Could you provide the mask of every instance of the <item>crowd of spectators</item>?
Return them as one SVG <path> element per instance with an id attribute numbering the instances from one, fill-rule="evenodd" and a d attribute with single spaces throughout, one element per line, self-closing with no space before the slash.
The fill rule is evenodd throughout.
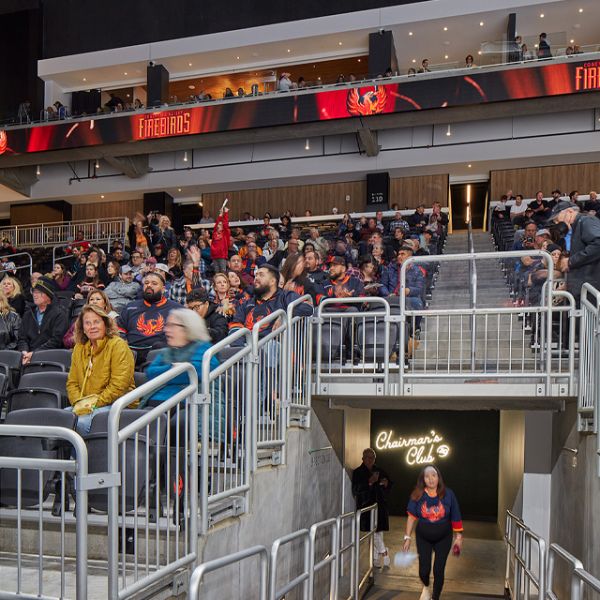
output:
<path id="1" fill-rule="evenodd" d="M 492 227 L 496 243 L 501 250 L 546 250 L 552 256 L 554 289 L 569 291 L 579 303 L 582 285 L 587 282 L 600 289 L 600 204 L 596 191 L 590 191 L 588 200 L 580 202 L 578 190 L 573 190 L 566 196 L 558 189 L 553 189 L 551 198 L 545 200 L 543 191 L 538 191 L 535 198 L 529 202 L 524 201 L 523 196 L 509 191 L 499 201 L 492 211 Z M 523 305 L 540 305 L 543 286 L 549 275 L 548 266 L 542 258 L 525 256 L 511 263 L 511 282 L 516 303 Z"/>

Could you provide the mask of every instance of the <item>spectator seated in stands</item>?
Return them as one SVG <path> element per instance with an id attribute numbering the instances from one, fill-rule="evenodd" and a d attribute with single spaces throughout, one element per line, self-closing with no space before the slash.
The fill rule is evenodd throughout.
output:
<path id="1" fill-rule="evenodd" d="M 213 276 L 212 283 L 212 287 L 209 293 L 210 300 L 217 305 L 217 309 L 229 322 L 233 317 L 236 306 L 234 299 L 230 291 L 231 286 L 228 274 L 224 273 L 217 273 Z M 238 274 L 232 271 L 233 273 Z"/>
<path id="2" fill-rule="evenodd" d="M 425 204 L 419 204 L 416 208 L 414 214 L 408 217 L 408 221 L 410 226 L 411 231 L 414 231 L 420 234 L 429 223 L 429 219 L 425 213 Z"/>
<path id="3" fill-rule="evenodd" d="M 529 275 L 527 284 L 529 288 L 529 300 L 528 304 L 531 306 L 537 306 L 541 304 L 542 287 L 548 278 L 548 269 L 545 261 L 539 261 L 531 270 Z M 553 276 L 555 287 L 560 283 L 564 283 L 564 277 L 562 260 L 563 256 L 561 249 L 558 245 L 551 243 L 546 243 L 544 249 L 550 253 L 552 257 L 554 271 Z"/>
<path id="4" fill-rule="evenodd" d="M 0 291 L 0 350 L 15 350 L 17 346 L 19 334 L 19 330 L 21 325 L 21 318 L 15 310 L 10 305 L 3 291 Z"/>
<path id="5" fill-rule="evenodd" d="M 287 310 L 288 305 L 300 297 L 296 292 L 279 288 L 280 275 L 278 270 L 269 264 L 264 264 L 257 271 L 255 277 L 254 295 L 239 305 L 236 310 L 232 321 L 229 325 L 230 330 L 234 330 L 244 326 L 251 331 L 257 323 L 275 311 L 280 309 Z M 308 302 L 302 302 L 295 307 L 294 316 L 312 316 L 314 307 Z M 272 331 L 274 323 L 272 321 L 265 326 L 259 327 L 261 337 L 266 335 Z"/>
<path id="6" fill-rule="evenodd" d="M 226 272 L 227 268 L 227 262 L 231 240 L 228 215 L 229 210 L 226 206 L 218 215 L 212 235 L 212 242 L 210 247 L 210 251 L 212 262 L 213 272 Z"/>
<path id="7" fill-rule="evenodd" d="M 253 282 L 254 277 L 249 275 L 243 268 L 243 260 L 240 255 L 232 255 L 228 262 L 228 272 L 233 272 L 237 274 L 240 278 L 244 284 L 244 286 L 251 286 Z M 241 248 L 245 250 L 245 247 Z M 248 254 L 246 252 L 244 255 Z"/>
<path id="8" fill-rule="evenodd" d="M 165 278 L 159 271 L 146 274 L 143 280 L 143 299 L 134 301 L 128 304 L 122 311 L 118 321 L 119 328 L 123 333 L 130 347 L 138 350 L 138 364 L 144 363 L 146 350 L 162 347 L 165 343 L 164 325 L 170 312 L 176 308 L 181 308 L 179 304 L 165 298 Z"/>
<path id="9" fill-rule="evenodd" d="M 91 291 L 98 289 L 104 289 L 105 285 L 100 278 L 97 265 L 91 262 L 87 262 L 85 268 L 85 277 L 80 282 L 76 284 L 76 292 L 74 296 L 77 299 L 86 299 Z"/>
<path id="10" fill-rule="evenodd" d="M 70 288 L 71 278 L 64 264 L 60 262 L 56 262 L 54 266 L 52 272 L 49 276 L 53 280 L 56 287 L 58 291 L 64 291 Z"/>
<path id="11" fill-rule="evenodd" d="M 87 305 L 95 306 L 110 317 L 115 322 L 119 315 L 114 309 L 108 297 L 104 291 L 98 290 L 94 290 L 89 295 L 87 301 Z M 71 349 L 76 345 L 75 332 L 75 327 L 77 322 L 76 318 L 71 324 L 69 328 L 63 337 L 63 344 L 65 348 Z"/>
<path id="12" fill-rule="evenodd" d="M 204 320 L 210 336 L 210 341 L 214 344 L 224 339 L 228 334 L 228 325 L 227 320 L 219 310 L 219 306 L 210 300 L 208 292 L 203 288 L 197 288 L 189 292 L 186 297 L 186 307 L 200 315 Z"/>
<path id="13" fill-rule="evenodd" d="M 358 278 L 347 273 L 347 262 L 345 257 L 336 255 L 331 258 L 329 270 L 329 281 L 324 284 L 324 296 L 330 298 L 341 298 L 359 297 L 364 295 L 364 288 L 362 283 Z M 350 307 L 342 303 L 330 307 L 331 310 L 346 310 Z"/>
<path id="14" fill-rule="evenodd" d="M 310 228 L 310 235 L 309 240 L 312 244 L 316 253 L 317 251 L 323 260 L 328 254 L 329 252 L 329 244 L 327 240 L 321 236 L 319 231 L 316 227 Z"/>
<path id="15" fill-rule="evenodd" d="M 22 287 L 20 281 L 14 277 L 12 277 L 7 274 L 3 278 L 0 286 L 6 297 L 12 309 L 16 311 L 19 316 L 22 317 L 26 307 L 26 303 L 22 291 Z"/>
<path id="16" fill-rule="evenodd" d="M 537 232 L 537 225 L 535 221 L 526 221 L 522 230 L 516 232 L 512 249 L 516 251 L 531 249 L 533 249 L 535 245 L 535 236 Z"/>
<path id="17" fill-rule="evenodd" d="M 543 192 L 539 190 L 536 194 L 535 200 L 529 203 L 528 207 L 533 211 L 533 219 L 538 225 L 542 225 L 547 221 L 550 216 L 550 212 L 551 210 L 547 202 L 543 198 Z"/>
<path id="18" fill-rule="evenodd" d="M 382 286 L 379 279 L 379 270 L 371 255 L 365 255 L 359 259 L 359 279 L 362 283 L 364 288 L 364 294 L 367 296 L 381 296 Z"/>
<path id="19" fill-rule="evenodd" d="M 251 241 L 246 244 L 247 251 L 245 259 L 242 262 L 242 272 L 245 276 L 245 281 L 252 285 L 254 281 L 254 274 L 257 268 L 258 268 L 267 261 L 265 257 L 258 254 L 257 243 Z"/>
<path id="20" fill-rule="evenodd" d="M 525 213 L 528 207 L 528 205 L 524 202 L 522 194 L 517 194 L 514 203 L 510 208 L 509 216 L 513 224 L 516 226 L 522 227 L 524 223 L 525 219 Z"/>
<path id="21" fill-rule="evenodd" d="M 323 290 L 321 286 L 314 283 L 307 275 L 305 259 L 303 254 L 295 254 L 287 258 L 284 266 L 281 271 L 281 275 L 279 284 L 282 289 L 295 292 L 300 296 L 307 294 L 311 295 L 313 305 L 317 306 L 323 296 Z"/>
<path id="22" fill-rule="evenodd" d="M 12 245 L 9 239 L 8 238 L 4 238 L 3 237 L 2 242 L 0 249 L 0 256 L 5 256 L 13 254 L 17 253 L 16 252 L 16 250 Z"/>
<path id="23" fill-rule="evenodd" d="M 323 269 L 321 265 L 322 261 L 321 257 L 314 251 L 305 251 L 304 256 L 306 268 L 306 275 L 312 282 L 314 284 L 322 288 L 327 280 L 327 274 Z"/>
<path id="24" fill-rule="evenodd" d="M 182 270 L 183 266 L 183 258 L 179 248 L 173 247 L 168 250 L 166 257 L 165 263 L 170 271 L 177 269 Z M 198 256 L 200 260 L 200 252 L 198 249 Z"/>
<path id="25" fill-rule="evenodd" d="M 29 364 L 34 350 L 62 348 L 62 339 L 68 327 L 68 318 L 58 303 L 53 302 L 55 295 L 55 290 L 53 282 L 47 278 L 40 276 L 33 288 L 32 293 L 34 306 L 30 309 L 25 311 L 22 321 L 17 348 L 23 355 L 23 364 Z"/>
<path id="26" fill-rule="evenodd" d="M 193 246 L 197 246 L 197 240 L 193 230 L 189 227 L 185 227 L 182 235 L 179 240 L 179 248 L 181 252 L 185 254 L 189 248 Z"/>
<path id="27" fill-rule="evenodd" d="M 591 215 L 600 218 L 600 202 L 598 199 L 598 194 L 594 191 L 590 191 L 589 196 L 589 200 L 585 204 L 585 210 Z"/>
<path id="28" fill-rule="evenodd" d="M 160 352 L 146 369 L 147 380 L 152 380 L 172 368 L 175 363 L 187 362 L 192 364 L 197 374 L 199 386 L 201 385 L 203 374 L 202 364 L 205 352 L 211 347 L 210 336 L 205 323 L 201 316 L 194 311 L 180 307 L 174 310 L 169 314 L 165 327 L 165 334 L 167 347 Z M 209 418 L 212 425 L 210 433 L 216 439 L 225 440 L 226 414 L 223 395 L 218 393 L 214 393 L 209 408 Z M 150 406 L 155 406 L 171 398 L 190 384 L 188 373 L 183 373 L 155 391 L 143 404 Z M 210 369 L 214 370 L 219 364 L 217 357 L 213 356 L 210 362 Z M 185 416 L 181 416 L 180 431 L 185 431 Z M 201 410 L 198 410 L 198 427 L 201 434 Z M 172 424 L 176 425 L 177 413 L 173 410 Z M 215 424 L 215 417 L 219 420 L 219 424 Z M 216 392 L 217 385 L 212 392 Z"/>
<path id="29" fill-rule="evenodd" d="M 406 298 L 405 305 L 408 310 L 420 310 L 424 308 L 424 304 L 423 300 L 425 292 L 425 273 L 423 268 L 415 264 L 410 264 L 406 269 L 405 289 L 401 291 L 401 268 L 403 263 L 414 254 L 414 245 L 407 240 L 398 253 L 395 263 L 390 264 L 386 270 L 382 273 L 383 295 L 388 296 L 398 296 L 403 292 Z"/>
<path id="30" fill-rule="evenodd" d="M 407 235 L 410 231 L 410 226 L 408 222 L 404 218 L 401 211 L 396 211 L 394 218 L 388 225 L 387 232 L 388 230 L 389 235 L 394 235 L 396 229 L 401 229 Z"/>
<path id="31" fill-rule="evenodd" d="M 7 256 L 0 256 L 0 275 L 2 273 L 15 276 L 17 274 L 17 270 L 16 265 L 13 261 L 9 261 Z"/>
<path id="32" fill-rule="evenodd" d="M 438 230 L 436 232 L 438 236 L 442 236 L 445 231 L 448 227 L 449 221 L 448 215 L 441 210 L 441 204 L 438 202 L 434 202 L 432 205 L 432 211 L 430 215 L 428 224 L 429 226 L 436 225 Z"/>
<path id="33" fill-rule="evenodd" d="M 89 433 L 93 418 L 100 412 L 108 411 L 113 402 L 134 388 L 134 359 L 131 351 L 124 340 L 120 339 L 114 320 L 97 306 L 87 304 L 76 320 L 75 331 L 76 344 L 73 351 L 71 366 L 66 384 L 68 397 L 71 407 L 67 409 L 78 415 L 77 431 L 84 436 Z"/>
<path id="34" fill-rule="evenodd" d="M 121 267 L 119 278 L 108 285 L 105 290 L 106 295 L 109 299 L 114 309 L 119 313 L 129 303 L 137 298 L 141 290 L 141 286 L 134 280 L 134 275 L 132 267 L 126 264 Z"/>
<path id="35" fill-rule="evenodd" d="M 180 304 L 185 304 L 186 295 L 190 293 L 193 289 L 197 288 L 202 285 L 200 278 L 200 262 L 202 261 L 200 251 L 197 246 L 192 246 L 188 251 L 188 257 L 183 264 L 183 271 L 181 277 L 174 280 L 169 293 L 169 299 Z"/>
<path id="36" fill-rule="evenodd" d="M 141 274 L 144 264 L 144 257 L 141 251 L 135 248 L 131 253 L 130 261 L 130 265 L 134 279 Z"/>

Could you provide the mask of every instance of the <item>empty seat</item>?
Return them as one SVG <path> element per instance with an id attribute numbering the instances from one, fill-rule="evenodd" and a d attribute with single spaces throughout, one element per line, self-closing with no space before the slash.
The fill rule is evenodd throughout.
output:
<path id="1" fill-rule="evenodd" d="M 148 381 L 147 376 L 144 372 L 135 371 L 134 374 L 135 388 L 139 387 Z"/>
<path id="2" fill-rule="evenodd" d="M 60 392 L 63 401 L 63 405 L 67 406 L 67 395 L 66 384 L 68 373 L 64 372 L 45 372 L 41 373 L 29 373 L 22 376 L 19 382 L 18 389 L 51 389 Z"/>
<path id="3" fill-rule="evenodd" d="M 40 362 L 38 361 L 47 362 L 60 363 L 64 365 L 66 372 L 70 369 L 72 357 L 72 351 L 65 349 L 50 349 L 46 350 L 37 350 L 33 352 L 31 362 Z"/>
<path id="4" fill-rule="evenodd" d="M 52 408 L 61 409 L 63 405 L 62 397 L 59 391 L 50 389 L 35 388 L 33 389 L 22 389 L 12 390 L 8 393 L 7 400 L 7 412 L 11 412 L 19 410 L 41 408 Z"/>
<path id="5" fill-rule="evenodd" d="M 60 362 L 50 361 L 43 361 L 41 360 L 35 361 L 32 359 L 28 364 L 24 365 L 22 371 L 22 375 L 34 373 L 62 372 L 66 372 L 65 365 Z"/>
<path id="6" fill-rule="evenodd" d="M 393 353 L 397 351 L 397 345 L 399 333 L 398 324 L 394 323 L 390 323 L 388 356 L 386 356 L 384 350 L 385 329 L 386 325 L 382 318 L 375 321 L 373 318 L 359 321 L 356 330 L 356 339 L 355 346 L 363 361 L 368 362 L 382 362 L 388 359 Z"/>
<path id="7" fill-rule="evenodd" d="M 139 507 L 144 505 L 147 487 L 151 505 L 150 510 L 152 519 L 156 514 L 156 455 L 164 448 L 167 426 L 167 419 L 165 414 L 156 422 L 138 433 L 137 454 L 135 438 L 128 439 L 125 443 L 125 465 L 123 465 L 123 451 L 119 448 L 119 469 L 124 477 L 119 493 L 119 511 L 123 512 L 123 489 L 125 493 L 125 513 L 133 510 L 137 501 Z M 88 449 L 90 473 L 103 472 L 108 471 L 108 422 L 109 412 L 101 412 L 96 415 L 92 421 L 90 432 L 86 438 Z M 89 507 L 106 513 L 108 505 L 108 490 L 90 490 L 88 494 Z M 147 415 L 147 411 L 138 409 L 127 409 L 122 412 L 119 424 L 119 430 L 143 416 Z M 148 471 L 146 471 L 146 455 L 150 458 Z M 146 454 L 146 444 L 148 440 L 148 454 Z"/>
<path id="8" fill-rule="evenodd" d="M 0 436 L 0 456 L 39 459 L 57 459 L 62 457 L 64 443 L 52 444 L 45 438 L 35 438 L 12 436 Z M 74 429 L 76 421 L 76 415 L 59 409 L 41 408 L 15 411 L 7 415 L 5 424 L 15 425 L 52 426 Z M 39 504 L 40 492 L 39 471 L 30 469 L 22 469 L 21 474 L 21 504 L 23 508 L 33 507 Z M 0 470 L 0 505 L 9 506 L 16 506 L 18 502 L 18 483 L 17 470 L 6 468 Z M 42 473 L 42 502 L 46 499 L 53 488 L 52 484 L 54 472 L 45 469 Z"/>
<path id="9" fill-rule="evenodd" d="M 21 352 L 14 350 L 0 350 L 0 364 L 6 365 L 10 370 L 11 375 L 9 383 L 9 388 L 15 387 L 18 384 L 21 372 L 22 358 Z"/>
<path id="10" fill-rule="evenodd" d="M 230 358 L 240 351 L 241 347 L 234 347 L 230 346 L 222 349 L 216 354 L 220 362 L 223 362 Z"/>

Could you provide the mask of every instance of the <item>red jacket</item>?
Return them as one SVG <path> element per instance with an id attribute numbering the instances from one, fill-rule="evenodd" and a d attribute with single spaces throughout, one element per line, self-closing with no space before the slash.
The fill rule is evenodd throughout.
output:
<path id="1" fill-rule="evenodd" d="M 228 259 L 228 253 L 231 239 L 228 218 L 228 212 L 225 212 L 224 215 L 219 215 L 216 220 L 212 235 L 211 252 L 211 259 Z M 223 228 L 222 233 L 218 233 L 217 226 L 219 222 L 223 222 Z"/>

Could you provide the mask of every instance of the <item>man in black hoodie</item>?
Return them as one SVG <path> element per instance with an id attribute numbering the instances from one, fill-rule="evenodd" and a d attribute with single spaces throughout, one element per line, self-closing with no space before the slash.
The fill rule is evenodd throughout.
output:
<path id="1" fill-rule="evenodd" d="M 226 318 L 217 311 L 218 305 L 210 301 L 207 292 L 204 288 L 196 288 L 187 294 L 186 299 L 186 306 L 197 313 L 204 319 L 210 335 L 212 343 L 214 344 L 224 339 L 228 334 L 228 326 Z"/>
<path id="2" fill-rule="evenodd" d="M 40 277 L 34 285 L 32 291 L 34 307 L 26 311 L 23 317 L 18 340 L 17 348 L 22 354 L 22 363 L 29 364 L 33 351 L 38 350 L 62 348 L 62 339 L 69 326 L 67 316 L 58 303 L 53 302 L 55 295 L 54 283 L 46 277 Z"/>

